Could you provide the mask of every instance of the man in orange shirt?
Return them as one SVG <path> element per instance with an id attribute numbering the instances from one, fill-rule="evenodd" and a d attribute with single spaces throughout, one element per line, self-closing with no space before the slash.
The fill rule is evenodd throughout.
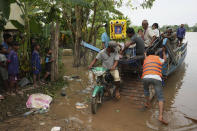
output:
<path id="1" fill-rule="evenodd" d="M 166 59 L 165 55 L 163 60 L 158 56 L 154 55 L 154 53 L 153 52 L 149 52 L 147 57 L 145 54 L 145 58 L 143 66 L 143 72 L 142 76 L 144 88 L 144 93 L 146 100 L 145 106 L 148 107 L 150 107 L 150 100 L 149 96 L 150 96 L 149 90 L 149 86 L 152 84 L 155 90 L 159 105 L 159 116 L 158 120 L 162 123 L 167 125 L 168 123 L 163 119 L 164 101 L 163 91 L 162 84 L 162 66 Z"/>

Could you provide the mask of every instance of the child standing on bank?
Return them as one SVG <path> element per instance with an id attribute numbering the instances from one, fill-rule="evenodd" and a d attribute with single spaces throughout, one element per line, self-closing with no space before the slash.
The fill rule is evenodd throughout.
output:
<path id="1" fill-rule="evenodd" d="M 50 48 L 46 48 L 46 50 L 45 50 L 47 54 L 46 53 L 45 62 L 45 70 L 46 72 L 44 76 L 43 81 L 45 82 L 49 75 L 50 75 L 51 71 L 51 64 L 54 60 L 52 58 L 52 50 Z"/>
<path id="2" fill-rule="evenodd" d="M 40 45 L 39 44 L 35 44 L 34 46 L 34 50 L 32 54 L 32 64 L 33 74 L 33 78 L 34 88 L 38 87 L 37 86 L 37 79 L 39 83 L 40 81 L 40 74 L 41 70 L 40 55 L 39 56 Z"/>
<path id="3" fill-rule="evenodd" d="M 8 71 L 9 79 L 10 87 L 10 91 L 11 95 L 15 95 L 15 93 L 22 94 L 22 92 L 19 92 L 18 89 L 17 83 L 18 79 L 19 69 L 19 61 L 17 51 L 19 48 L 19 44 L 16 42 L 12 42 L 11 47 L 12 45 L 12 48 L 8 56 Z"/>
<path id="4" fill-rule="evenodd" d="M 3 81 L 3 85 L 5 90 L 7 91 L 8 89 L 8 79 L 7 64 L 7 60 L 6 56 L 2 53 L 3 51 L 4 50 L 2 45 L 0 45 L 0 77 Z M 4 96 L 0 95 L 0 100 L 4 98 L 2 97 Z"/>

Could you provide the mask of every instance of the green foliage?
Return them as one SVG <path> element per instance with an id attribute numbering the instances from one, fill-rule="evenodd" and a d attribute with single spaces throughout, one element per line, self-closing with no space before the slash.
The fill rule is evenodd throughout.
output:
<path id="1" fill-rule="evenodd" d="M 74 6 L 81 6 L 87 8 L 91 8 L 91 5 L 88 1 L 84 0 L 59 0 L 63 2 L 62 3 Z"/>
<path id="2" fill-rule="evenodd" d="M 4 27 L 6 24 L 9 18 L 10 14 L 10 4 L 14 2 L 14 0 L 0 0 L 0 30 L 1 32 L 4 28 Z"/>
<path id="3" fill-rule="evenodd" d="M 10 4 L 11 4 L 9 0 L 0 0 L 0 10 L 6 19 L 9 19 L 10 13 Z"/>
<path id="4" fill-rule="evenodd" d="M 30 19 L 29 23 L 30 25 L 30 29 L 31 33 L 33 33 L 37 34 L 41 33 L 42 29 L 42 28 L 41 24 L 37 22 L 35 18 L 31 18 L 33 19 Z"/>
<path id="5" fill-rule="evenodd" d="M 173 31 L 176 31 L 179 27 L 179 25 L 165 25 L 160 28 L 160 29 L 162 32 L 166 31 L 167 26 L 168 27 L 173 29 Z M 196 30 L 197 26 L 197 25 L 195 25 L 191 27 L 190 28 L 188 24 L 184 24 L 184 28 L 185 28 L 187 32 L 197 32 L 197 28 Z"/>
<path id="6" fill-rule="evenodd" d="M 99 42 L 101 35 L 105 30 L 103 26 L 105 23 L 109 23 L 110 20 L 115 19 L 127 19 L 127 27 L 130 27 L 131 21 L 120 12 L 117 8 L 123 4 L 123 0 L 63 0 L 0 0 L 0 9 L 3 13 L 5 18 L 9 18 L 10 8 L 10 3 L 15 2 L 20 8 L 23 14 L 22 17 L 24 20 L 24 25 L 15 20 L 11 20 L 11 23 L 24 34 L 24 38 L 23 47 L 21 51 L 22 56 L 24 56 L 20 58 L 28 62 L 31 54 L 30 49 L 31 47 L 30 38 L 37 37 L 37 41 L 41 46 L 41 51 L 44 52 L 42 49 L 49 47 L 50 43 L 50 39 L 51 23 L 55 24 L 57 20 L 61 23 L 60 33 L 62 34 L 62 43 L 66 43 L 72 46 L 68 47 L 75 47 L 76 37 L 76 32 L 77 28 L 80 28 L 81 34 L 82 39 L 90 43 Z M 146 0 L 139 4 L 144 8 L 150 8 L 153 4 L 155 0 Z M 0 30 L 5 24 L 5 20 L 2 19 L 0 26 Z M 128 0 L 128 5 L 133 8 L 132 1 Z M 78 51 L 82 54 L 84 54 L 87 52 Z M 76 18 L 79 20 L 76 22 Z M 75 10 L 78 9 L 78 11 Z M 78 13 L 78 15 L 75 14 Z"/>
<path id="7" fill-rule="evenodd" d="M 2 13 L 0 16 L 0 32 L 3 31 L 5 24 L 6 26 L 7 21 L 5 17 L 4 17 Z"/>
<path id="8" fill-rule="evenodd" d="M 69 30 L 65 30 L 67 31 L 60 31 L 60 33 L 67 35 L 71 35 L 73 33 Z"/>
<path id="9" fill-rule="evenodd" d="M 140 5 L 144 8 L 151 8 L 152 7 L 154 2 L 156 1 L 154 0 L 146 0 Z"/>
<path id="10" fill-rule="evenodd" d="M 136 33 L 137 33 L 139 29 L 144 29 L 140 26 L 132 26 L 134 29 Z"/>
<path id="11" fill-rule="evenodd" d="M 24 31 L 24 25 L 19 22 L 16 20 L 10 20 L 10 21 L 18 30 L 23 31 Z"/>

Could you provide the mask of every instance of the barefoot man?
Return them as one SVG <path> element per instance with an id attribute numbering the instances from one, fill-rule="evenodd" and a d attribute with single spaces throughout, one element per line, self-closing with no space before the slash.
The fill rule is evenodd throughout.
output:
<path id="1" fill-rule="evenodd" d="M 164 55 L 164 59 L 162 59 L 158 56 L 154 55 L 154 52 L 150 52 L 147 54 L 148 56 L 145 55 L 145 58 L 143 66 L 143 72 L 142 76 L 144 88 L 144 93 L 146 100 L 145 106 L 148 107 L 150 107 L 150 101 L 149 97 L 150 95 L 149 90 L 149 86 L 152 84 L 155 90 L 159 105 L 159 118 L 158 118 L 160 122 L 167 125 L 168 123 L 163 119 L 164 101 L 163 91 L 162 84 L 162 64 L 165 62 L 166 58 Z"/>

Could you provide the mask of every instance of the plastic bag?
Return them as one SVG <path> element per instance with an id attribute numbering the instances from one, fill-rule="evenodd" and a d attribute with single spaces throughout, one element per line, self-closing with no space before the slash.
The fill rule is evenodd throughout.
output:
<path id="1" fill-rule="evenodd" d="M 45 109 L 50 107 L 50 104 L 52 100 L 52 97 L 48 95 L 37 93 L 39 94 L 34 94 L 30 95 L 27 102 L 26 103 L 26 107 L 29 108 L 34 108 L 38 109 L 43 108 Z"/>

